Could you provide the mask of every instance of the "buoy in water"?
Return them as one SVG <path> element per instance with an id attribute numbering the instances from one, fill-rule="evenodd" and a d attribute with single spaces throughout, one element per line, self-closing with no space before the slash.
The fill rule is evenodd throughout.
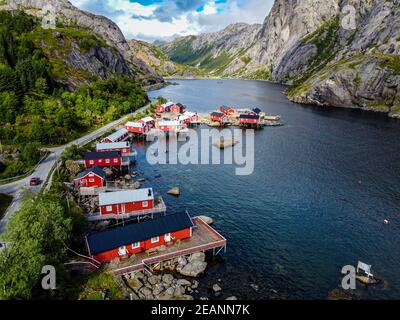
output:
<path id="1" fill-rule="evenodd" d="M 389 222 L 386 218 L 384 221 L 385 226 L 386 225 L 390 224 L 389 223 Z"/>

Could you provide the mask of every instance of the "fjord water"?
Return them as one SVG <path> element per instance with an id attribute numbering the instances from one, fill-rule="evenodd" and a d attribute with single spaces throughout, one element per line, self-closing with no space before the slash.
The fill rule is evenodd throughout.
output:
<path id="1" fill-rule="evenodd" d="M 400 154 L 399 150 L 400 122 L 379 115 L 348 110 L 302 106 L 289 102 L 282 92 L 285 87 L 264 82 L 231 80 L 177 80 L 178 84 L 148 93 L 151 97 L 162 96 L 187 105 L 191 111 L 206 113 L 224 104 L 235 108 L 258 107 L 268 113 L 281 115 L 285 126 L 257 131 L 255 135 L 255 170 L 251 176 L 236 176 L 233 166 L 218 165 L 161 165 L 151 166 L 145 162 L 145 145 L 139 146 L 139 171 L 148 177 L 147 184 L 164 196 L 169 212 L 189 210 L 192 215 L 208 215 L 215 219 L 215 226 L 228 240 L 227 252 L 224 258 L 211 263 L 201 281 L 200 296 L 220 278 L 223 296 L 235 295 L 241 298 L 260 299 L 264 298 L 297 299 L 325 299 L 341 282 L 341 268 L 345 265 L 356 265 L 359 260 L 371 264 L 374 270 L 387 281 L 386 285 L 375 288 L 358 287 L 354 298 L 400 298 Z M 182 197 L 176 198 L 165 195 L 169 188 L 177 185 L 181 187 Z M 390 220 L 390 225 L 384 225 L 384 219 Z M 258 292 L 253 285 L 258 285 Z"/>

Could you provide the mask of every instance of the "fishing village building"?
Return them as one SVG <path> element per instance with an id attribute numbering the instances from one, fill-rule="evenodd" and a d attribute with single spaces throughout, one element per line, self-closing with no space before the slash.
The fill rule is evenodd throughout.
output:
<path id="1" fill-rule="evenodd" d="M 228 122 L 228 116 L 225 114 L 221 112 L 214 112 L 210 114 L 210 117 L 212 121 L 218 122 L 222 124 Z"/>
<path id="2" fill-rule="evenodd" d="M 121 153 L 120 151 L 112 151 L 110 152 L 86 152 L 84 156 L 84 161 L 86 169 L 87 168 L 91 168 L 95 166 L 104 167 L 120 167 L 123 165 Z"/>
<path id="3" fill-rule="evenodd" d="M 102 263 L 111 261 L 117 258 L 125 258 L 131 255 L 136 254 L 163 246 L 171 245 L 177 241 L 192 237 L 192 227 L 194 226 L 191 217 L 186 213 L 181 214 L 174 214 L 162 216 L 158 218 L 138 223 L 134 223 L 102 232 L 89 235 L 86 239 L 89 255 L 94 259 Z"/>
<path id="4" fill-rule="evenodd" d="M 172 102 L 168 102 L 166 103 L 156 107 L 156 112 L 159 113 L 171 112 L 171 109 L 173 105 L 174 105 L 176 104 Z"/>
<path id="5" fill-rule="evenodd" d="M 144 118 L 143 118 L 138 121 L 139 123 L 143 123 L 149 128 L 150 128 L 154 127 L 155 123 L 155 120 L 151 117 L 146 117 Z"/>
<path id="6" fill-rule="evenodd" d="M 78 188 L 101 188 L 103 187 L 105 183 L 106 175 L 104 171 L 99 167 L 98 166 L 94 166 L 94 167 L 86 170 L 78 174 L 74 180 L 75 187 Z"/>
<path id="7" fill-rule="evenodd" d="M 91 217 L 92 220 L 121 219 L 125 219 L 133 216 L 152 215 L 155 213 L 163 213 L 166 211 L 166 207 L 161 197 L 155 197 L 152 188 L 143 188 L 145 189 L 127 190 L 123 190 L 112 192 L 99 193 L 99 213 Z"/>
<path id="8" fill-rule="evenodd" d="M 239 121 L 242 126 L 259 126 L 263 123 L 261 123 L 261 119 L 259 115 L 254 113 L 255 114 L 241 114 L 239 117 Z"/>
<path id="9" fill-rule="evenodd" d="M 164 132 L 179 132 L 185 126 L 178 120 L 162 120 L 164 121 L 159 121 L 158 125 L 158 129 Z"/>
<path id="10" fill-rule="evenodd" d="M 103 143 L 97 143 L 96 146 L 96 151 L 99 152 L 105 152 L 118 151 L 120 152 L 122 156 L 129 156 L 131 153 L 131 145 L 130 143 L 126 141 L 121 141 L 123 142 Z"/>
<path id="11" fill-rule="evenodd" d="M 118 142 L 126 140 L 129 136 L 129 133 L 127 129 L 123 128 L 122 128 L 117 131 L 113 133 L 107 137 L 102 140 L 102 142 L 109 143 Z"/>
<path id="12" fill-rule="evenodd" d="M 143 134 L 147 133 L 150 129 L 150 127 L 143 122 L 127 122 L 125 125 L 126 128 L 128 132 L 135 134 Z"/>

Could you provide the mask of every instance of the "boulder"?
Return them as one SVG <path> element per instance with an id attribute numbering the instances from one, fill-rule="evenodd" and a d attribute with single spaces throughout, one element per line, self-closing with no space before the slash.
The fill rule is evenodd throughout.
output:
<path id="1" fill-rule="evenodd" d="M 218 292 L 219 292 L 223 289 L 217 284 L 214 284 L 212 288 L 215 293 Z"/>
<path id="2" fill-rule="evenodd" d="M 152 292 L 149 288 L 145 287 L 144 286 L 141 290 L 140 288 L 140 293 L 142 293 L 144 297 L 148 298 L 152 297 Z"/>
<path id="3" fill-rule="evenodd" d="M 151 276 L 148 278 L 148 282 L 152 285 L 154 285 L 160 282 L 160 280 L 158 276 L 152 275 L 154 276 Z"/>
<path id="4" fill-rule="evenodd" d="M 174 278 L 173 275 L 169 274 L 164 274 L 162 277 L 162 282 L 163 282 L 168 285 L 169 285 L 173 282 Z"/>
<path id="5" fill-rule="evenodd" d="M 204 262 L 205 260 L 205 254 L 202 252 L 195 252 L 197 253 L 193 253 L 189 258 L 189 262 L 198 261 Z"/>
<path id="6" fill-rule="evenodd" d="M 177 285 L 178 285 L 186 287 L 191 286 L 191 282 L 185 279 L 181 279 L 177 280 Z"/>
<path id="7" fill-rule="evenodd" d="M 135 278 L 133 279 L 127 280 L 129 286 L 135 291 L 139 291 L 143 286 L 142 282 L 139 279 Z"/>
<path id="8" fill-rule="evenodd" d="M 210 299 L 207 297 L 200 297 L 200 299 L 199 300 L 205 301 Z"/>
<path id="9" fill-rule="evenodd" d="M 178 265 L 180 266 L 184 266 L 188 263 L 187 262 L 186 258 L 182 256 L 183 257 L 179 257 L 177 263 L 178 261 Z"/>
<path id="10" fill-rule="evenodd" d="M 196 280 L 193 280 L 191 288 L 193 289 L 197 289 L 199 284 L 200 283 Z"/>
<path id="11" fill-rule="evenodd" d="M 203 215 L 198 217 L 200 218 L 206 223 L 209 225 L 212 225 L 214 222 L 214 220 L 210 217 Z"/>
<path id="12" fill-rule="evenodd" d="M 185 294 L 185 290 L 184 287 L 180 286 L 182 285 L 177 285 L 174 291 L 174 296 L 177 297 L 178 297 Z"/>
<path id="13" fill-rule="evenodd" d="M 180 196 L 180 189 L 179 187 L 175 187 L 171 189 L 168 192 L 169 195 L 178 196 Z"/>
<path id="14" fill-rule="evenodd" d="M 238 300 L 237 297 L 233 296 L 229 297 L 225 300 Z"/>
<path id="15" fill-rule="evenodd" d="M 196 277 L 200 274 L 204 272 L 207 266 L 207 263 L 202 261 L 195 260 L 187 264 L 180 272 L 181 274 L 185 276 Z"/>
<path id="16" fill-rule="evenodd" d="M 163 292 L 165 288 L 164 285 L 160 284 L 157 284 L 155 288 L 152 293 L 154 296 L 158 296 L 159 295 Z"/>

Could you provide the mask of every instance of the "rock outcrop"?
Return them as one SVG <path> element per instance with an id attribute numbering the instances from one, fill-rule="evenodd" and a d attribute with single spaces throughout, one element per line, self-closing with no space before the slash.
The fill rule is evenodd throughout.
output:
<path id="1" fill-rule="evenodd" d="M 394 118 L 400 118 L 400 27 L 400 1 L 373 1 L 355 0 L 353 1 L 341 1 L 341 9 L 350 4 L 356 9 L 355 30 L 346 30 L 339 25 L 332 48 L 333 53 L 326 62 L 318 67 L 289 91 L 289 98 L 295 102 L 316 104 L 322 106 L 357 108 L 365 110 L 385 113 Z M 311 41 L 318 42 L 319 38 L 315 36 Z M 296 59 L 295 54 L 292 59 Z"/>
<path id="2" fill-rule="evenodd" d="M 28 14 L 41 19 L 50 15 L 55 14 L 57 25 L 62 24 L 63 26 L 74 27 L 76 26 L 94 34 L 105 42 L 102 48 L 93 48 L 90 54 L 86 55 L 79 55 L 76 51 L 71 53 L 71 59 L 66 60 L 66 63 L 72 63 L 77 56 L 80 65 L 84 66 L 83 70 L 90 72 L 100 77 L 107 77 L 107 73 L 122 72 L 128 75 L 142 80 L 144 85 L 151 85 L 157 83 L 163 82 L 162 78 L 144 62 L 131 53 L 129 45 L 119 27 L 112 21 L 108 18 L 77 9 L 68 0 L 53 0 L 49 1 L 41 0 L 8 0 L 7 5 L 0 5 L 0 10 L 21 10 Z M 73 87 L 75 83 L 68 83 Z M 116 50 L 120 54 L 115 54 Z M 126 70 L 128 65 L 129 71 Z"/>

